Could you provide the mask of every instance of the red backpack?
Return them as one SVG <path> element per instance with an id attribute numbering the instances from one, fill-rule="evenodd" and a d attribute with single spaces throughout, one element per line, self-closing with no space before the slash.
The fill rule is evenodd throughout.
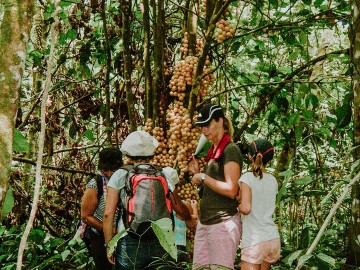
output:
<path id="1" fill-rule="evenodd" d="M 159 167 L 148 164 L 139 164 L 135 166 L 127 166 L 122 168 L 128 171 L 127 178 L 124 189 L 125 191 L 125 198 L 122 202 L 123 215 L 122 216 L 125 228 L 129 229 L 130 235 L 132 232 L 136 235 L 142 236 L 144 238 L 152 238 L 156 237 L 151 228 L 151 221 L 155 221 L 164 218 L 170 218 L 173 220 L 172 208 L 170 198 L 171 191 L 169 189 L 166 178 Z"/>

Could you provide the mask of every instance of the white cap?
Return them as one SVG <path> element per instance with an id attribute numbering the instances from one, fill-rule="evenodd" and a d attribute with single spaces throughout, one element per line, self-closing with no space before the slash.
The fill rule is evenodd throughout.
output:
<path id="1" fill-rule="evenodd" d="M 130 133 L 123 142 L 121 147 L 120 149 L 123 154 L 133 157 L 142 156 L 153 156 L 155 153 L 156 149 L 158 146 L 158 141 L 148 133 L 144 131 L 135 131 L 131 133 Z"/>

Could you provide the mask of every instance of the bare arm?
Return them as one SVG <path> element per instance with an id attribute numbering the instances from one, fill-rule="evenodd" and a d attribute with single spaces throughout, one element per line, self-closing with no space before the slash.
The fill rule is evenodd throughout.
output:
<path id="1" fill-rule="evenodd" d="M 224 169 L 225 178 L 225 182 L 219 181 L 207 175 L 206 175 L 205 179 L 204 184 L 216 192 L 226 197 L 233 198 L 237 196 L 239 191 L 239 187 L 237 182 L 240 177 L 241 171 L 240 165 L 233 161 L 232 161 L 225 164 Z M 201 183 L 200 173 L 196 173 L 192 179 L 192 184 L 200 185 Z"/>
<path id="2" fill-rule="evenodd" d="M 103 223 L 98 219 L 93 216 L 93 215 L 97 208 L 98 207 L 97 190 L 93 188 L 87 188 L 84 193 L 81 204 L 81 219 L 85 224 L 100 231 L 104 230 L 103 229 Z"/>
<path id="3" fill-rule="evenodd" d="M 186 221 L 186 225 L 191 228 L 192 227 L 196 226 L 198 222 L 198 204 L 196 200 L 191 200 L 190 202 L 192 209 L 193 212 L 191 216 L 192 216 L 192 219 L 190 221 Z"/>
<path id="4" fill-rule="evenodd" d="M 110 187 L 108 187 L 105 207 L 103 221 L 103 230 L 106 244 L 112 239 L 114 231 L 113 232 L 113 227 L 114 217 L 118 201 L 119 196 L 119 192 L 115 189 Z M 114 256 L 110 256 L 112 257 L 108 257 L 109 261 L 113 264 L 115 264 L 115 261 Z"/>
<path id="5" fill-rule="evenodd" d="M 251 211 L 252 192 L 250 187 L 245 183 L 241 183 L 240 185 L 241 195 L 241 202 L 238 208 L 241 213 L 245 215 L 248 215 Z"/>
<path id="6" fill-rule="evenodd" d="M 170 199 L 172 207 L 177 214 L 179 215 L 182 220 L 186 221 L 190 221 L 192 218 L 191 214 L 189 210 L 186 206 L 181 200 L 181 199 L 177 193 L 176 189 L 171 193 L 170 194 Z"/>

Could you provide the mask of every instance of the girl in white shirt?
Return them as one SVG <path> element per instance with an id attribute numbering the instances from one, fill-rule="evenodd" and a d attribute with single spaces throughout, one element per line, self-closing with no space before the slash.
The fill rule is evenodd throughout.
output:
<path id="1" fill-rule="evenodd" d="M 270 269 L 270 265 L 276 262 L 280 256 L 280 238 L 277 226 L 274 222 L 272 217 L 274 213 L 275 209 L 276 194 L 278 189 L 276 180 L 274 176 L 266 172 L 265 166 L 269 161 L 273 159 L 274 153 L 274 148 L 271 143 L 263 139 L 259 139 L 248 145 L 248 156 L 251 163 L 251 171 L 246 173 L 240 177 L 239 181 L 240 189 L 240 200 L 239 211 L 243 214 L 242 221 L 243 231 L 241 245 L 241 270 L 265 270 Z"/>

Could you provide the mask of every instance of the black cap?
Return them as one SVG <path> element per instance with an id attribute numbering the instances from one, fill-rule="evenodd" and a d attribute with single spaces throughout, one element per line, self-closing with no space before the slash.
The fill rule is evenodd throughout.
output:
<path id="1" fill-rule="evenodd" d="M 210 104 L 206 105 L 201 108 L 197 117 L 197 121 L 195 122 L 194 126 L 206 126 L 210 123 L 212 119 L 216 119 L 217 121 L 220 117 L 225 118 L 224 113 L 221 107 L 222 106 L 217 105 Z"/>
<path id="2" fill-rule="evenodd" d="M 274 153 L 274 148 L 272 144 L 268 141 L 264 139 L 259 139 L 254 141 L 248 146 L 248 150 L 251 155 L 255 161 L 257 153 L 259 153 L 263 155 L 262 160 L 264 165 L 266 164 L 273 159 Z"/>
<path id="3" fill-rule="evenodd" d="M 120 168 L 123 164 L 122 159 L 122 155 L 121 151 L 117 148 L 113 147 L 115 148 L 105 148 L 99 152 L 99 159 L 98 168 L 99 170 L 110 171 L 114 171 Z"/>

